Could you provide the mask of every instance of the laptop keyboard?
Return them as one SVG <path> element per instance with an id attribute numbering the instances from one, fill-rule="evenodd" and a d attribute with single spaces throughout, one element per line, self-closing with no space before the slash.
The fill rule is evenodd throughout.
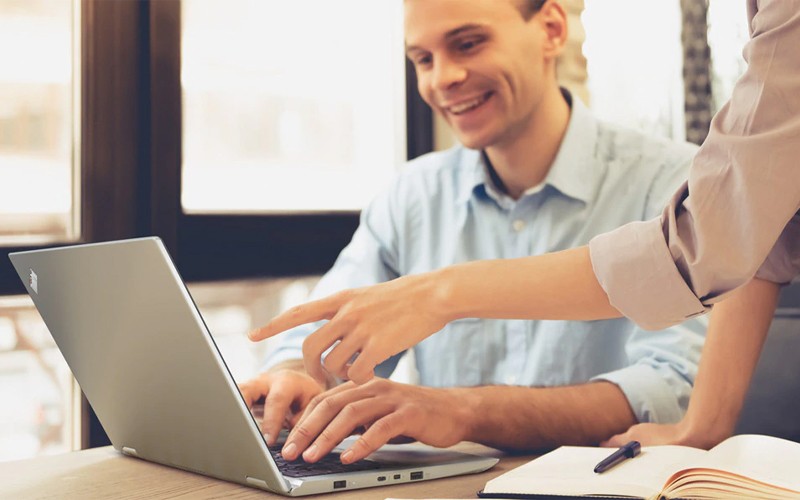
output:
<path id="1" fill-rule="evenodd" d="M 279 469 L 285 476 L 292 477 L 303 477 L 328 474 L 369 470 L 374 470 L 382 468 L 381 464 L 367 460 L 362 460 L 349 464 L 343 464 L 340 462 L 339 453 L 330 453 L 315 463 L 308 463 L 299 458 L 293 461 L 286 461 L 282 456 L 280 452 L 280 447 L 276 446 L 275 448 L 270 447 L 270 452 Z"/>

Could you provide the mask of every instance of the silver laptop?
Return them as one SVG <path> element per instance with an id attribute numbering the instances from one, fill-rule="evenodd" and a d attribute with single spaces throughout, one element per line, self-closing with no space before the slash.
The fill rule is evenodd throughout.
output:
<path id="1" fill-rule="evenodd" d="M 335 454 L 312 466 L 303 462 L 284 463 L 277 448 L 270 450 L 187 290 L 160 239 L 142 238 L 10 254 L 10 259 L 115 448 L 126 455 L 289 496 L 296 496 L 418 481 L 483 471 L 493 466 L 498 459 L 417 446 L 388 445 L 359 463 L 343 467 Z"/>

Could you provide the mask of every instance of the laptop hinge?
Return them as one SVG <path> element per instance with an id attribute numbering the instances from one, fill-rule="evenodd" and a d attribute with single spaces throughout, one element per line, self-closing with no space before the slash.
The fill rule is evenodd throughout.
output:
<path id="1" fill-rule="evenodd" d="M 133 448 L 122 446 L 121 451 L 123 454 L 135 457 L 139 458 L 138 457 L 137 451 Z"/>

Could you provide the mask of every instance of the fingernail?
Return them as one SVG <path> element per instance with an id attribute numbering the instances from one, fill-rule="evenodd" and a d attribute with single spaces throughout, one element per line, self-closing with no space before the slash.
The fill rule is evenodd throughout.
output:
<path id="1" fill-rule="evenodd" d="M 303 454 L 303 456 L 304 460 L 308 461 L 315 460 L 318 448 L 316 444 L 312 444 Z"/>
<path id="2" fill-rule="evenodd" d="M 269 445 L 273 444 L 272 443 L 271 440 L 271 436 L 267 433 L 264 433 L 263 436 L 265 440 L 265 442 Z"/>
<path id="3" fill-rule="evenodd" d="M 289 443 L 283 447 L 282 453 L 284 457 L 289 459 L 292 460 L 294 459 L 297 448 L 295 444 L 293 443 Z"/>
<path id="4" fill-rule="evenodd" d="M 348 449 L 340 455 L 340 458 L 343 463 L 350 463 L 353 457 L 354 453 L 351 449 Z"/>

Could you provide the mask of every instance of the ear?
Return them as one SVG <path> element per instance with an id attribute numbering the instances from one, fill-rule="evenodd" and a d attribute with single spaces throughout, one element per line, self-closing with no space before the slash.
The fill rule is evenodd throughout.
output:
<path id="1" fill-rule="evenodd" d="M 539 21 L 544 29 L 546 38 L 543 48 L 544 56 L 548 58 L 555 59 L 563 52 L 568 35 L 568 28 L 567 15 L 563 7 L 555 0 L 548 0 L 534 17 Z"/>

